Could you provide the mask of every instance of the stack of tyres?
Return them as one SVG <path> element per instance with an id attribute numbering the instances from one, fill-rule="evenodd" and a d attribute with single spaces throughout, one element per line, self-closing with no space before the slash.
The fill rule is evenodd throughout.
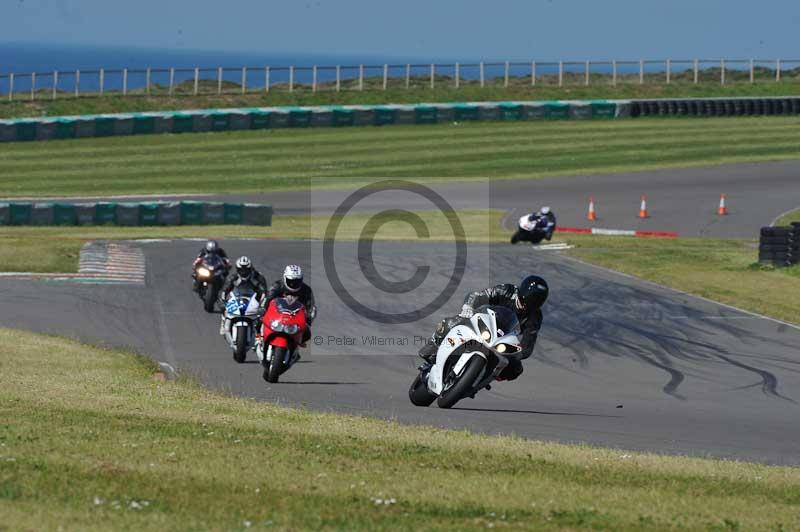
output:
<path id="1" fill-rule="evenodd" d="M 791 110 L 792 114 L 800 114 L 800 98 L 795 98 L 791 99 Z"/>
<path id="2" fill-rule="evenodd" d="M 791 224 L 792 228 L 792 232 L 789 241 L 789 263 L 792 265 L 800 264 L 800 222 L 794 222 Z"/>
<path id="3" fill-rule="evenodd" d="M 754 114 L 754 109 L 753 102 L 751 99 L 747 99 L 742 101 L 743 114 L 748 116 Z"/>
<path id="4" fill-rule="evenodd" d="M 751 100 L 753 110 L 752 113 L 754 115 L 760 115 L 764 114 L 764 105 L 763 100 L 759 99 L 755 99 Z"/>
<path id="5" fill-rule="evenodd" d="M 630 113 L 631 117 L 635 118 L 640 116 L 641 114 L 642 116 L 642 105 L 641 103 L 637 101 L 633 101 L 632 103 L 631 101 L 631 109 Z"/>
<path id="6" fill-rule="evenodd" d="M 759 262 L 763 264 L 770 264 L 779 267 L 786 266 L 791 264 L 790 248 L 793 242 L 794 227 L 763 227 L 761 231 L 759 246 Z"/>

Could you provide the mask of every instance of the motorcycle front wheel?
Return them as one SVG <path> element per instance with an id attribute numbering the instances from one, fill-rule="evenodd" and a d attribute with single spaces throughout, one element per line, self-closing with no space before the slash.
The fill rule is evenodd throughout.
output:
<path id="1" fill-rule="evenodd" d="M 460 375 L 457 378 L 456 382 L 448 389 L 442 393 L 437 402 L 439 408 L 450 408 L 456 404 L 459 400 L 471 394 L 473 384 L 477 379 L 483 370 L 486 364 L 486 360 L 481 356 L 475 355 L 467 364 Z"/>
<path id="2" fill-rule="evenodd" d="M 271 383 L 277 383 L 283 367 L 283 362 L 286 356 L 286 348 L 272 346 L 272 357 L 267 367 L 265 367 L 263 375 L 264 380 Z"/>
<path id="3" fill-rule="evenodd" d="M 410 401 L 416 406 L 423 407 L 427 407 L 431 405 L 436 398 L 436 395 L 431 393 L 427 388 L 427 386 L 423 379 L 423 374 L 419 373 L 411 385 L 408 392 Z"/>
<path id="4" fill-rule="evenodd" d="M 217 287 L 213 284 L 209 284 L 205 289 L 203 296 L 204 308 L 206 312 L 211 313 L 214 311 L 215 303 L 218 295 L 217 291 Z"/>
<path id="5" fill-rule="evenodd" d="M 246 355 L 248 350 L 249 327 L 240 327 L 236 339 L 233 355 L 234 360 L 238 363 L 244 363 L 246 359 Z"/>
<path id="6" fill-rule="evenodd" d="M 511 245 L 512 244 L 515 244 L 519 242 L 520 238 L 520 232 L 518 229 L 512 236 L 510 240 Z"/>

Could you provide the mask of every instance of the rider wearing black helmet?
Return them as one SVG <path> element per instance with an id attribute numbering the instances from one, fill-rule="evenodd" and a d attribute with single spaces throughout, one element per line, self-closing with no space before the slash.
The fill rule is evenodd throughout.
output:
<path id="1" fill-rule="evenodd" d="M 521 361 L 532 354 L 543 319 L 541 308 L 549 295 L 549 287 L 544 279 L 534 274 L 524 278 L 518 286 L 511 284 L 501 284 L 468 294 L 465 298 L 461 313 L 457 316 L 445 319 L 440 322 L 430 341 L 419 351 L 419 355 L 430 364 L 434 363 L 438 347 L 450 329 L 462 319 L 472 317 L 475 308 L 485 305 L 495 305 L 504 306 L 514 311 L 519 319 L 521 330 L 521 350 L 516 357 L 509 357 L 509 364 L 500 374 L 497 380 L 515 380 L 523 371 Z"/>

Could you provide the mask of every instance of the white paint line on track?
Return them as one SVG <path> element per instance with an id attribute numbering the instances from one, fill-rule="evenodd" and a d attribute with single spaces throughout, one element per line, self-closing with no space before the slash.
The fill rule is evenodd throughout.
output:
<path id="1" fill-rule="evenodd" d="M 716 301 L 687 292 L 651 281 L 639 278 L 635 276 L 600 266 L 566 255 L 564 255 L 565 258 L 583 265 L 589 267 L 607 272 L 659 288 L 665 290 L 671 291 L 685 296 L 704 301 L 708 303 L 726 308 L 756 318 L 779 324 L 800 331 L 800 325 L 796 325 L 791 323 L 737 307 Z"/>
<path id="2" fill-rule="evenodd" d="M 798 206 L 785 212 L 779 215 L 770 223 L 770 227 L 774 227 L 777 222 L 782 218 L 787 215 L 797 210 L 800 210 L 800 206 Z"/>

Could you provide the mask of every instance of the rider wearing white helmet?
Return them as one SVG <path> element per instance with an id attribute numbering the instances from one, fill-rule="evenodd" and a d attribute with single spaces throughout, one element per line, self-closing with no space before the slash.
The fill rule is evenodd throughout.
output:
<path id="1" fill-rule="evenodd" d="M 296 265 L 287 265 L 284 270 L 282 278 L 274 282 L 267 293 L 265 300 L 265 305 L 269 306 L 269 302 L 273 299 L 290 295 L 296 297 L 306 308 L 307 326 L 303 339 L 304 343 L 311 337 L 310 328 L 317 314 L 314 296 L 312 289 L 303 281 L 303 272 L 300 266 Z"/>
<path id="2" fill-rule="evenodd" d="M 220 291 L 220 299 L 224 302 L 227 298 L 229 292 L 234 288 L 244 284 L 248 285 L 256 292 L 259 298 L 266 293 L 267 287 L 265 278 L 254 268 L 249 258 L 245 256 L 241 256 L 236 261 L 234 270 L 227 277 Z"/>

